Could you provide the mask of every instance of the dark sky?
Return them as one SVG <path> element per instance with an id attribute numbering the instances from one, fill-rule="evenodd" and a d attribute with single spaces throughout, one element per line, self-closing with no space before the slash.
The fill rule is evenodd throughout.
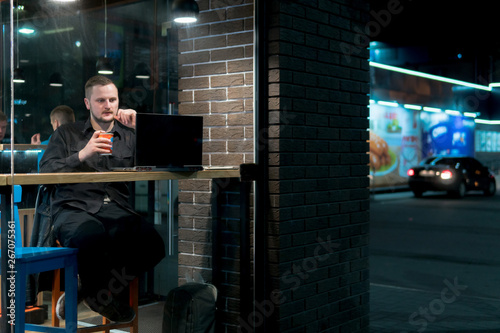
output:
<path id="1" fill-rule="evenodd" d="M 371 0 L 372 10 L 371 20 L 382 22 L 383 26 L 378 34 L 372 36 L 372 40 L 386 41 L 400 45 L 421 45 L 432 46 L 438 49 L 464 49 L 494 54 L 498 54 L 500 38 L 499 34 L 500 28 L 499 22 L 500 18 L 499 2 L 482 0 L 472 1 L 430 0 Z M 390 12 L 388 8 L 393 8 Z"/>

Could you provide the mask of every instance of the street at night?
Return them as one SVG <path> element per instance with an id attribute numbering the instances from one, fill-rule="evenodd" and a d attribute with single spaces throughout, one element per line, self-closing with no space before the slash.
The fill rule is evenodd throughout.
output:
<path id="1" fill-rule="evenodd" d="M 426 192 L 422 198 L 414 198 L 411 192 L 372 195 L 371 206 L 370 254 L 371 308 L 371 332 L 500 332 L 500 191 L 494 196 L 488 197 L 479 192 L 471 192 L 463 199 L 450 198 L 444 193 Z"/>

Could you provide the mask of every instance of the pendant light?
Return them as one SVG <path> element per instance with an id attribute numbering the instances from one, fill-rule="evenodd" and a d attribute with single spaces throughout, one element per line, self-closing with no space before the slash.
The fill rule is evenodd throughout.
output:
<path id="1" fill-rule="evenodd" d="M 14 70 L 14 74 L 13 81 L 15 83 L 25 83 L 25 81 L 24 72 L 22 68 L 18 67 L 17 66 Z"/>
<path id="2" fill-rule="evenodd" d="M 199 13 L 199 9 L 198 5 L 195 0 L 175 0 L 173 4 L 172 10 L 174 21 L 178 23 L 192 23 L 197 21 L 197 17 Z"/>
<path id="3" fill-rule="evenodd" d="M 25 83 L 24 71 L 20 68 L 19 63 L 20 54 L 19 53 L 19 14 L 20 8 L 17 2 L 16 9 L 16 53 L 17 57 L 16 62 L 16 68 L 14 69 L 14 73 L 13 82 L 16 83 Z"/>
<path id="4" fill-rule="evenodd" d="M 61 87 L 63 86 L 63 82 L 61 74 L 57 72 L 54 72 L 50 77 L 49 81 L 49 85 L 53 87 Z"/>
<path id="5" fill-rule="evenodd" d="M 135 77 L 137 79 L 143 80 L 150 79 L 150 72 L 147 66 L 144 62 L 140 62 L 134 69 Z"/>
<path id="6" fill-rule="evenodd" d="M 105 15 L 104 24 L 104 56 L 99 58 L 96 65 L 98 73 L 104 75 L 112 75 L 113 73 L 113 66 L 111 59 L 107 58 L 107 2 L 108 1 L 104 0 L 104 17 Z"/>

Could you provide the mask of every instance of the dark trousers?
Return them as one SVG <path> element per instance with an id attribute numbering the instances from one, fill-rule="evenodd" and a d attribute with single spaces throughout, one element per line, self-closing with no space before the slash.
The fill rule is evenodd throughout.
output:
<path id="1" fill-rule="evenodd" d="M 165 246 L 163 240 L 153 226 L 137 214 L 131 212 L 115 203 L 111 202 L 102 207 L 96 214 L 90 214 L 77 208 L 67 207 L 56 215 L 54 223 L 55 235 L 63 247 L 78 248 L 78 272 L 82 287 L 80 297 L 104 305 L 114 298 L 127 291 L 129 282 L 144 272 L 154 267 L 165 255 Z"/>

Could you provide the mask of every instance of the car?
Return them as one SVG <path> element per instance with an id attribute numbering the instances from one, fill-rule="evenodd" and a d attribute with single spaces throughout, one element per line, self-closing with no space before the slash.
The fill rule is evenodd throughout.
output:
<path id="1" fill-rule="evenodd" d="M 496 185 L 495 174 L 475 158 L 466 156 L 433 156 L 422 160 L 419 165 L 411 168 L 407 171 L 408 179 L 408 184 L 415 197 L 421 197 L 425 191 L 447 191 L 450 196 L 461 198 L 465 196 L 467 191 L 483 191 L 484 195 L 489 196 L 493 196 L 496 192 Z"/>

